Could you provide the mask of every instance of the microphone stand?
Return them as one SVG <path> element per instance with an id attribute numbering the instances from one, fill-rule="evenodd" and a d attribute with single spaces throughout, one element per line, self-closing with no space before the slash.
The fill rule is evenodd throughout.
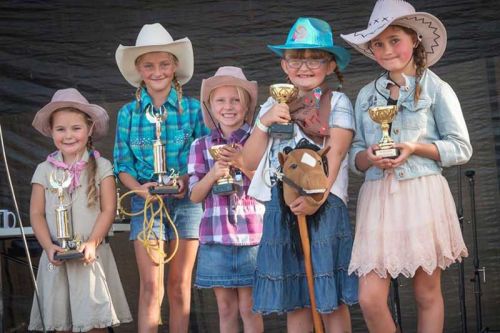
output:
<path id="1" fill-rule="evenodd" d="M 475 174 L 475 170 L 467 170 L 464 175 L 468 177 L 469 183 L 471 207 L 471 222 L 473 234 L 473 254 L 474 276 L 470 281 L 474 283 L 475 304 L 476 320 L 476 328 L 478 333 L 489 332 L 500 332 L 496 330 L 491 330 L 487 327 L 483 328 L 481 295 L 482 296 L 480 275 L 482 272 L 483 282 L 486 283 L 486 267 L 479 268 L 478 240 L 477 233 L 476 213 L 475 194 L 475 183 L 474 178 Z"/>
<path id="2" fill-rule="evenodd" d="M 458 278 L 459 286 L 459 291 L 458 295 L 459 297 L 460 313 L 462 328 L 462 333 L 468 333 L 467 316 L 466 306 L 465 285 L 465 272 L 464 267 L 465 265 L 463 257 L 459 264 Z M 457 203 L 457 214 L 461 232 L 463 236 L 463 224 L 464 216 L 463 211 L 462 182 L 461 167 L 459 164 L 457 167 L 457 184 L 458 188 Z"/>

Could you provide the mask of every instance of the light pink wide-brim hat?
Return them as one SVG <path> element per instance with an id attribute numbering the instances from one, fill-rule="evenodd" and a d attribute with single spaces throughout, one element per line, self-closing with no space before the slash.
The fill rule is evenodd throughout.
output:
<path id="1" fill-rule="evenodd" d="M 245 76 L 241 68 L 232 66 L 223 66 L 218 69 L 214 76 L 203 80 L 201 86 L 200 99 L 202 103 L 201 107 L 202 107 L 204 123 L 209 128 L 214 129 L 215 125 L 210 116 L 209 111 L 205 106 L 209 106 L 209 101 L 210 93 L 216 88 L 224 86 L 236 86 L 241 88 L 248 92 L 250 99 L 248 103 L 248 111 L 244 120 L 250 125 L 252 125 L 257 103 L 258 91 L 258 85 L 256 81 L 248 81 Z"/>
<path id="2" fill-rule="evenodd" d="M 138 35 L 135 46 L 124 46 L 120 44 L 116 51 L 115 56 L 118 67 L 123 76 L 132 86 L 137 87 L 140 85 L 141 79 L 140 75 L 136 68 L 136 59 L 144 54 L 152 52 L 167 52 L 175 55 L 178 61 L 177 68 L 175 74 L 180 84 L 183 85 L 189 81 L 193 75 L 194 65 L 192 44 L 187 37 L 175 41 L 165 28 L 158 23 L 144 25 Z"/>
<path id="3" fill-rule="evenodd" d="M 373 54 L 369 48 L 369 42 L 383 32 L 389 25 L 396 25 L 409 28 L 415 31 L 426 51 L 427 55 L 427 65 L 431 66 L 439 60 L 445 51 L 447 42 L 447 35 L 445 27 L 437 17 L 425 12 L 416 12 L 412 5 L 402 0 L 378 0 L 371 14 L 367 28 L 361 31 L 345 35 L 341 34 L 342 38 L 353 47 L 360 52 L 371 59 L 375 59 Z"/>
<path id="4" fill-rule="evenodd" d="M 53 96 L 50 102 L 37 112 L 31 125 L 42 134 L 48 137 L 52 137 L 50 118 L 52 114 L 59 109 L 71 107 L 76 109 L 88 115 L 94 123 L 93 127 L 92 138 L 97 140 L 105 136 L 108 130 L 109 117 L 105 109 L 95 104 L 90 104 L 84 96 L 77 90 L 73 88 L 57 90 Z"/>

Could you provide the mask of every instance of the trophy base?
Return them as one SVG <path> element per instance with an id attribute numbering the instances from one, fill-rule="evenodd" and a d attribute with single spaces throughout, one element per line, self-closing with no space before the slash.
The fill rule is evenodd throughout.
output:
<path id="1" fill-rule="evenodd" d="M 177 194 L 180 192 L 178 186 L 168 185 L 165 185 L 161 186 L 150 187 L 148 192 L 152 195 L 162 195 Z"/>
<path id="2" fill-rule="evenodd" d="M 387 148 L 383 149 L 380 149 L 375 151 L 375 155 L 379 157 L 393 159 L 397 158 L 400 154 L 400 152 L 398 148 Z"/>
<path id="3" fill-rule="evenodd" d="M 68 250 L 64 252 L 59 252 L 55 253 L 54 258 L 55 259 L 61 261 L 72 260 L 76 259 L 80 259 L 84 257 L 84 255 L 83 253 L 76 250 Z"/>
<path id="4" fill-rule="evenodd" d="M 212 192 L 214 195 L 218 195 L 222 196 L 229 195 L 233 193 L 236 193 L 238 188 L 237 187 L 238 185 L 234 183 L 224 183 L 220 184 L 217 184 L 212 187 Z"/>
<path id="5" fill-rule="evenodd" d="M 272 137 L 282 139 L 289 139 L 293 137 L 294 133 L 294 128 L 293 123 L 283 124 L 275 124 L 277 123 L 270 125 L 269 131 L 269 135 Z"/>

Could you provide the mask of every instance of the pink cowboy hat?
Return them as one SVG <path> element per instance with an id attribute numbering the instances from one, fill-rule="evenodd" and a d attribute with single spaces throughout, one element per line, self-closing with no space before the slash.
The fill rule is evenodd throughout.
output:
<path id="1" fill-rule="evenodd" d="M 48 137 L 52 137 L 51 133 L 50 118 L 52 113 L 60 109 L 69 107 L 74 108 L 88 115 L 94 123 L 92 138 L 97 140 L 105 136 L 108 130 L 108 124 L 109 118 L 106 110 L 99 106 L 94 104 L 90 104 L 84 96 L 77 90 L 73 88 L 57 90 L 53 96 L 50 102 L 37 112 L 31 125 L 42 134 Z"/>

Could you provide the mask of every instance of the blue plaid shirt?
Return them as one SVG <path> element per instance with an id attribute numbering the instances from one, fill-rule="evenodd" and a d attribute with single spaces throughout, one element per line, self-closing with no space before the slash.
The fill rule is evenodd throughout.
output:
<path id="1" fill-rule="evenodd" d="M 154 179 L 154 168 L 153 143 L 156 138 L 156 126 L 146 118 L 145 109 L 152 101 L 144 87 L 141 92 L 141 102 L 133 101 L 123 106 L 118 113 L 114 151 L 114 170 L 117 175 L 121 172 L 128 173 L 140 182 L 146 182 Z M 181 103 L 183 111 L 179 114 L 177 92 L 173 86 L 164 104 L 167 111 L 167 118 L 162 126 L 161 135 L 161 140 L 165 145 L 167 170 L 174 169 L 182 175 L 187 173 L 187 159 L 191 144 L 196 138 L 209 134 L 208 129 L 204 126 L 199 100 L 183 96 Z"/>

